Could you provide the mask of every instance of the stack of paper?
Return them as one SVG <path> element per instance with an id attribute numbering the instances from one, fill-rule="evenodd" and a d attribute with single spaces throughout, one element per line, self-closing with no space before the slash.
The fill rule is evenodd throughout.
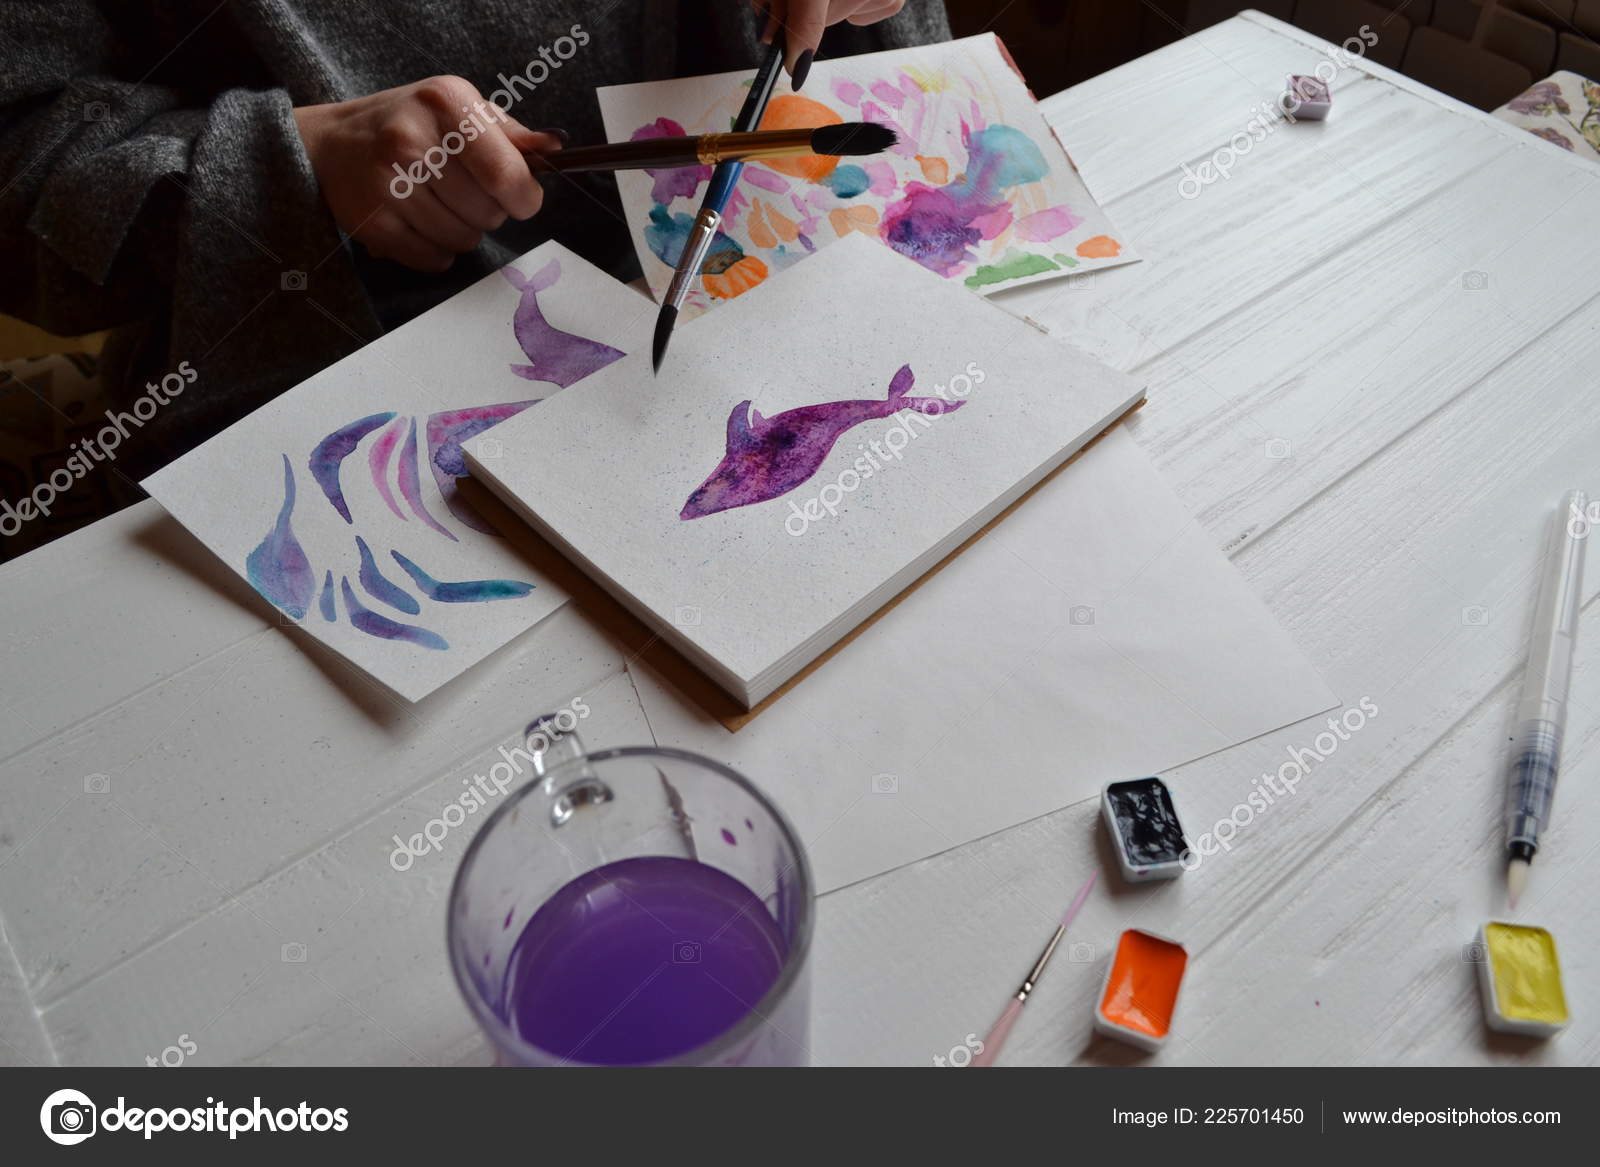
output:
<path id="1" fill-rule="evenodd" d="M 1142 386 L 891 251 L 866 240 L 847 238 L 720 311 L 682 328 L 659 378 L 641 353 L 618 361 L 590 377 L 581 394 L 560 396 L 495 428 L 492 446 L 464 445 L 472 473 L 747 708 L 763 699 L 901 591 L 1143 398 Z"/>

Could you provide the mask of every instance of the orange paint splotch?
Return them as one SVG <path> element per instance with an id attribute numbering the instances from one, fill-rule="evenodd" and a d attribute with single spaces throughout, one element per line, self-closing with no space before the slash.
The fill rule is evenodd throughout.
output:
<path id="1" fill-rule="evenodd" d="M 1099 1007 L 1106 1021 L 1159 1039 L 1168 1034 L 1188 956 L 1182 946 L 1136 929 L 1122 932 L 1104 994 Z"/>
<path id="2" fill-rule="evenodd" d="M 924 179 L 933 185 L 945 185 L 949 179 L 949 165 L 947 160 L 941 157 L 916 155 L 915 159 L 919 163 Z"/>
<path id="3" fill-rule="evenodd" d="M 701 278 L 703 286 L 708 294 L 717 299 L 731 299 L 755 287 L 768 277 L 768 268 L 760 258 L 746 255 L 719 272 L 703 272 Z"/>
<path id="4" fill-rule="evenodd" d="M 1107 235 L 1099 235 L 1084 241 L 1077 246 L 1076 253 L 1079 257 L 1090 258 L 1109 258 L 1116 257 L 1120 252 L 1121 246 L 1118 241 Z"/>
<path id="5" fill-rule="evenodd" d="M 787 94 L 772 98 L 758 128 L 763 131 L 821 127 L 843 123 L 843 119 L 829 107 L 812 99 L 793 94 Z M 839 161 L 836 155 L 808 155 L 799 157 L 764 160 L 760 163 L 781 174 L 814 182 L 820 181 L 835 169 Z"/>
<path id="6" fill-rule="evenodd" d="M 874 236 L 879 219 L 879 213 L 874 207 L 863 205 L 835 208 L 829 212 L 829 221 L 838 236 L 842 237 L 855 230 Z"/>

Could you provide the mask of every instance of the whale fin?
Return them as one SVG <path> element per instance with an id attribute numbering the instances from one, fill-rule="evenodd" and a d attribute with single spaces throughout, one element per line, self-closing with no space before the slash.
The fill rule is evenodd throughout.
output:
<path id="1" fill-rule="evenodd" d="M 914 383 L 914 375 L 909 364 L 905 364 L 896 372 L 891 381 L 887 400 L 893 402 L 903 398 Z"/>
<path id="2" fill-rule="evenodd" d="M 756 444 L 756 439 L 751 427 L 750 416 L 753 412 L 751 401 L 745 400 L 736 405 L 730 414 L 727 422 L 726 449 L 729 454 L 739 452 Z M 759 413 L 754 415 L 759 423 Z"/>
<path id="3" fill-rule="evenodd" d="M 553 259 L 531 276 L 526 276 L 513 266 L 508 264 L 501 269 L 502 276 L 523 294 L 543 292 L 559 281 L 561 272 L 559 260 Z"/>

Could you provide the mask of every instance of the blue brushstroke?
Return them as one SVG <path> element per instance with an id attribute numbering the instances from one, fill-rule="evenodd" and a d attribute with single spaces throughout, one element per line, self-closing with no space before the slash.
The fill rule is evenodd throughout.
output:
<path id="1" fill-rule="evenodd" d="M 363 607 L 356 599 L 347 577 L 341 577 L 341 589 L 347 612 L 353 626 L 370 635 L 388 640 L 398 640 L 435 650 L 447 650 L 449 645 L 441 636 L 424 628 L 399 623 Z"/>
<path id="2" fill-rule="evenodd" d="M 838 166 L 820 181 L 841 198 L 853 198 L 865 192 L 871 186 L 871 179 L 861 166 L 847 164 Z"/>
<path id="3" fill-rule="evenodd" d="M 323 586 L 320 597 L 320 609 L 322 617 L 328 622 L 335 622 L 337 617 L 336 612 L 332 575 L 331 570 L 326 572 Z"/>
<path id="4" fill-rule="evenodd" d="M 307 556 L 292 531 L 291 518 L 296 498 L 294 477 L 287 455 L 282 455 L 285 482 L 283 502 L 273 529 L 246 558 L 246 574 L 250 582 L 261 595 L 296 620 L 303 619 L 308 609 L 314 588 L 314 577 Z"/>
<path id="5" fill-rule="evenodd" d="M 442 582 L 435 579 L 398 551 L 391 550 L 392 557 L 411 577 L 427 597 L 436 601 L 451 603 L 484 601 L 525 596 L 534 589 L 534 585 L 514 580 L 496 579 L 456 582 Z"/>
<path id="6" fill-rule="evenodd" d="M 382 575 L 368 546 L 362 537 L 355 536 L 360 558 L 359 579 L 364 589 L 375 598 L 407 614 L 414 615 L 420 613 L 420 603 L 405 591 Z"/>
<path id="7" fill-rule="evenodd" d="M 309 470 L 330 502 L 347 523 L 354 522 L 342 492 L 339 476 L 342 461 L 351 454 L 366 435 L 387 423 L 397 415 L 391 411 L 372 415 L 358 420 L 329 434 L 314 447 L 308 461 Z"/>

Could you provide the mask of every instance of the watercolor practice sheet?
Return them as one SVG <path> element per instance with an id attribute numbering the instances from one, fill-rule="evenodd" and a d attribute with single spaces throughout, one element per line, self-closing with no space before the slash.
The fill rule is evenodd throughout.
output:
<path id="1" fill-rule="evenodd" d="M 493 452 L 492 428 L 622 358 L 650 326 L 651 302 L 559 245 L 549 242 L 294 388 L 142 482 L 146 490 L 281 613 L 408 701 L 420 699 L 559 607 L 568 596 L 536 573 L 456 494 L 455 478 L 465 473 L 461 443 L 476 439 Z"/>
<path id="2" fill-rule="evenodd" d="M 479 457 L 476 442 L 465 447 L 472 471 L 735 697 L 752 706 L 867 617 L 1143 397 L 1142 385 L 873 241 L 849 237 L 722 311 L 683 326 L 659 375 L 641 352 L 597 372 L 584 390 L 503 425 L 503 457 Z"/>
<path id="3" fill-rule="evenodd" d="M 865 158 L 809 156 L 747 164 L 683 313 L 687 317 L 742 294 L 842 236 L 861 235 L 882 242 L 949 280 L 984 293 L 1138 259 L 1089 192 L 993 33 L 940 44 L 816 62 L 802 94 L 781 91 L 771 100 L 761 129 L 786 129 L 864 120 L 890 126 L 900 139 L 891 151 Z M 600 88 L 598 95 L 609 141 L 727 131 L 752 80 L 749 71 Z M 701 167 L 619 172 L 617 179 L 630 229 L 651 291 L 659 298 L 669 282 L 712 170 Z"/>

